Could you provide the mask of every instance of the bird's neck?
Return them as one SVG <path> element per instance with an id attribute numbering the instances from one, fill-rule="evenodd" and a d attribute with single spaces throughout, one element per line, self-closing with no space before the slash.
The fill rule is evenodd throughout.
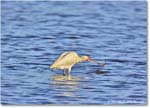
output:
<path id="1" fill-rule="evenodd" d="M 78 62 L 83 62 L 85 60 L 81 57 L 79 57 L 78 60 Z"/>

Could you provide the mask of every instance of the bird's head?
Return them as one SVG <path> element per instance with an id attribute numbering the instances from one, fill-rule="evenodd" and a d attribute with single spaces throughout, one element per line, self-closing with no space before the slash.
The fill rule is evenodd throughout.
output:
<path id="1" fill-rule="evenodd" d="M 100 63 L 93 59 L 88 56 L 82 56 L 83 61 L 87 61 L 94 62 L 100 65 L 100 66 L 104 66 L 105 64 Z"/>
<path id="2" fill-rule="evenodd" d="M 82 59 L 85 61 L 90 60 L 90 57 L 88 56 L 82 56 Z"/>

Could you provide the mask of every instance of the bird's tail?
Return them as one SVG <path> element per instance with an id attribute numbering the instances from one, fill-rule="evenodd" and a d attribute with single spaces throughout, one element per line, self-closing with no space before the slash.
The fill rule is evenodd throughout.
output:
<path id="1" fill-rule="evenodd" d="M 55 66 L 52 64 L 50 67 L 50 69 L 55 69 Z"/>
<path id="2" fill-rule="evenodd" d="M 53 67 L 54 66 L 50 65 L 50 69 L 53 69 Z"/>

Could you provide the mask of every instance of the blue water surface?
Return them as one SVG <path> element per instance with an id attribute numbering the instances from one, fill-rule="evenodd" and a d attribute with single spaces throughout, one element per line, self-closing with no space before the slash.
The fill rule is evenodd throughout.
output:
<path id="1" fill-rule="evenodd" d="M 134 104 L 145 105 L 147 100 L 146 85 L 147 78 L 146 67 L 146 42 L 147 44 L 146 35 L 146 2 L 144 1 L 139 2 L 133 1 L 134 2 L 128 1 L 124 2 L 114 1 L 105 2 L 99 1 L 80 1 L 76 2 L 54 1 L 15 1 L 3 1 L 1 6 L 2 10 L 1 17 L 1 82 L 1 104 L 8 104 L 24 105 L 37 104 L 51 104 L 58 105 L 62 104 L 69 105 L 81 105 L 85 104 L 87 105 L 92 104 L 96 105 L 129 104 Z M 71 76 L 63 76 L 63 71 L 59 70 L 50 70 L 49 67 L 59 55 L 66 51 L 75 51 L 80 55 L 87 55 L 102 63 L 106 61 L 106 67 L 100 67 L 93 63 L 86 62 L 75 65 L 72 69 Z M 104 74 L 100 74 L 101 70 Z"/>

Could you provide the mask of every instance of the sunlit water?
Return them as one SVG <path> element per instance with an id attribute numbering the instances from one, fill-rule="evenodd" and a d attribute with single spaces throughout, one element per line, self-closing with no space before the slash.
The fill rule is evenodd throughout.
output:
<path id="1" fill-rule="evenodd" d="M 90 104 L 146 104 L 146 2 L 2 2 L 2 28 L 1 44 L 2 49 L 1 74 L 2 98 L 1 100 L 2 104 L 69 104 L 73 105 Z M 50 70 L 49 67 L 58 56 L 65 51 L 75 51 L 80 55 L 88 55 L 98 61 L 102 62 L 106 61 L 106 65 L 104 68 L 92 63 L 85 62 L 75 65 L 73 68 L 70 76 L 62 76 L 63 72 L 60 70 Z M 99 71 L 103 71 L 103 74 L 98 74 Z"/>

